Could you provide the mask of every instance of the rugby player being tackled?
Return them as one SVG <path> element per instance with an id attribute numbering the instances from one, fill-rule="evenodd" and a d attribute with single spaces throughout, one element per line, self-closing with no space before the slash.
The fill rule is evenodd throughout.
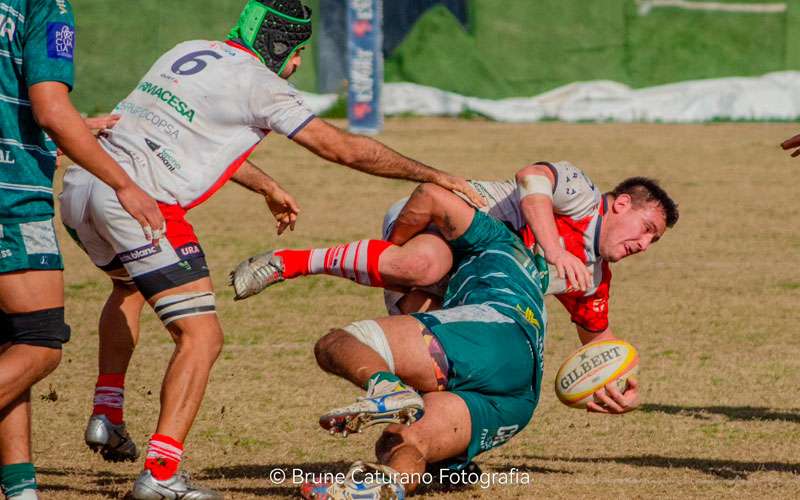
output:
<path id="1" fill-rule="evenodd" d="M 373 242 L 365 241 L 324 250 L 267 253 L 241 264 L 232 277 L 238 295 L 257 293 L 265 275 L 272 284 L 289 273 L 288 257 L 304 268 L 294 275 L 310 274 L 311 265 L 319 273 L 345 276 L 365 284 L 410 288 L 432 284 L 453 268 L 444 296 L 434 290 L 416 290 L 407 295 L 387 293 L 387 304 L 393 314 L 423 309 L 427 311 L 356 323 L 332 331 L 315 345 L 319 366 L 368 390 L 354 405 L 332 410 L 319 418 L 322 428 L 345 435 L 376 423 L 390 423 L 375 447 L 379 464 L 355 463 L 344 483 L 304 485 L 303 494 L 310 498 L 347 498 L 350 494 L 369 498 L 399 498 L 414 491 L 419 474 L 431 463 L 453 468 L 465 467 L 475 455 L 506 442 L 527 424 L 538 401 L 541 382 L 542 346 L 546 323 L 542 290 L 550 290 L 569 308 L 583 342 L 610 337 L 606 307 L 590 307 L 607 302 L 610 277 L 608 263 L 645 250 L 678 220 L 677 206 L 654 181 L 637 177 L 623 182 L 612 192 L 602 195 L 582 172 L 566 162 L 534 164 L 518 172 L 517 183 L 475 183 L 489 203 L 488 212 L 523 232 L 525 243 L 501 222 L 467 206 L 460 198 L 435 186 L 420 185 L 399 213 L 395 205 L 384 222 L 384 236 L 400 246 L 384 244 L 378 258 L 355 259 L 357 250 L 367 250 Z M 598 402 L 590 404 L 590 411 L 618 413 L 634 409 L 639 401 L 635 383 L 623 395 L 611 387 L 597 392 Z M 547 244 L 564 245 L 580 264 Z M 443 271 L 425 275 L 432 266 Z"/>
<path id="2" fill-rule="evenodd" d="M 568 162 L 530 164 L 517 172 L 515 180 L 495 182 L 470 181 L 488 202 L 484 211 L 512 228 L 549 268 L 545 294 L 554 294 L 569 312 L 582 343 L 614 338 L 608 319 L 611 272 L 609 264 L 646 250 L 677 222 L 678 211 L 675 203 L 655 181 L 640 176 L 624 180 L 613 191 L 603 194 L 583 171 Z M 320 249 L 270 251 L 242 262 L 230 276 L 238 299 L 246 298 L 281 280 L 315 274 L 327 274 L 345 277 L 364 285 L 384 287 L 387 309 L 390 314 L 406 314 L 434 309 L 440 305 L 453 261 L 452 251 L 435 227 L 413 236 L 394 228 L 407 199 L 402 199 L 390 208 L 383 222 L 383 240 L 366 240 Z M 589 411 L 618 413 L 634 409 L 639 404 L 637 384 L 633 380 L 624 396 L 612 387 L 598 395 L 602 403 L 589 403 Z M 429 188 L 421 185 L 410 198 L 424 198 Z M 403 217 L 414 218 L 413 206 L 403 212 Z"/>
<path id="3" fill-rule="evenodd" d="M 204 254 L 191 225 L 185 219 L 186 212 L 211 197 L 229 178 L 266 197 L 274 212 L 297 214 L 292 201 L 268 176 L 250 164 L 239 168 L 270 130 L 282 134 L 321 157 L 370 174 L 433 183 L 461 192 L 479 204 L 483 200 L 463 178 L 452 176 L 405 157 L 371 139 L 346 133 L 314 116 L 296 90 L 286 81 L 301 64 L 301 52 L 311 36 L 311 11 L 298 0 L 250 0 L 227 41 L 192 41 L 181 43 L 160 57 L 132 92 L 115 109 L 121 120 L 99 138 L 101 145 L 159 205 L 166 222 L 165 238 L 159 245 L 144 238 L 137 224 L 121 207 L 111 188 L 78 164 L 66 171 L 61 201 L 63 224 L 96 265 L 108 274 L 114 285 L 99 319 L 99 370 L 92 414 L 85 435 L 87 444 L 109 460 L 136 460 L 139 452 L 126 431 L 123 415 L 125 373 L 139 335 L 139 318 L 144 302 L 149 303 L 176 343 L 161 389 L 161 410 L 155 432 L 148 443 L 144 470 L 134 484 L 133 497 L 139 499 L 185 498 L 220 499 L 220 493 L 192 485 L 179 471 L 185 440 L 201 403 L 211 369 L 221 349 L 223 333 L 216 315 L 215 299 Z"/>

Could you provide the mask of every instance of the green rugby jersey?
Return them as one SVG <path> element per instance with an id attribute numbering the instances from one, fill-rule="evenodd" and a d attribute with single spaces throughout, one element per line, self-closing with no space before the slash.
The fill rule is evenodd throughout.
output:
<path id="1" fill-rule="evenodd" d="M 454 270 L 444 296 L 443 309 L 472 304 L 488 305 L 502 314 L 513 319 L 523 327 L 532 346 L 542 353 L 546 321 L 542 280 L 547 278 L 546 266 L 537 264 L 536 257 L 526 248 L 522 241 L 501 222 L 481 212 L 476 212 L 469 229 L 460 237 L 450 242 L 454 255 Z M 542 363 L 541 356 L 538 362 Z"/>
<path id="2" fill-rule="evenodd" d="M 34 120 L 27 89 L 34 84 L 47 81 L 61 82 L 72 88 L 74 75 L 73 58 L 75 43 L 75 22 L 69 0 L 0 0 L 0 222 L 18 222 L 42 220 L 53 216 L 52 181 L 55 169 L 56 147 Z"/>

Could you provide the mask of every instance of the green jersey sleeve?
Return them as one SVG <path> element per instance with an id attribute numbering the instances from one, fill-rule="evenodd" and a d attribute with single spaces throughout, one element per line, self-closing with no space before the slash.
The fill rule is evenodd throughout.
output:
<path id="1" fill-rule="evenodd" d="M 26 21 L 23 45 L 23 73 L 26 86 L 29 87 L 37 83 L 48 81 L 62 82 L 72 89 L 74 80 L 75 23 L 71 3 L 67 0 L 32 0 Z"/>

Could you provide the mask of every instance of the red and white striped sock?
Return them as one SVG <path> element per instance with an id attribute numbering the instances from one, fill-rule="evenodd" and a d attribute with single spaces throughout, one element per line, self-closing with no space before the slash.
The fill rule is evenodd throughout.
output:
<path id="1" fill-rule="evenodd" d="M 382 240 L 362 240 L 327 248 L 299 250 L 281 250 L 274 253 L 284 259 L 284 277 L 288 279 L 303 275 L 326 274 L 348 278 L 360 284 L 375 287 L 382 287 L 384 283 L 379 271 L 379 261 L 381 254 L 393 244 Z"/>
<path id="2" fill-rule="evenodd" d="M 92 415 L 105 415 L 111 423 L 118 425 L 123 422 L 124 390 L 124 385 L 125 373 L 117 374 L 100 374 L 97 379 L 94 396 L 94 405 Z"/>
<path id="3" fill-rule="evenodd" d="M 183 452 L 183 443 L 161 434 L 153 434 L 149 442 L 145 463 L 145 469 L 149 470 L 155 479 L 160 480 L 166 480 L 173 476 L 179 468 Z"/>

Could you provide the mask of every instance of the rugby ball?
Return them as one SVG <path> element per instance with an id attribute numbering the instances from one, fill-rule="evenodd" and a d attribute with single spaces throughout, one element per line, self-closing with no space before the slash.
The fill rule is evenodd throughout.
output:
<path id="1" fill-rule="evenodd" d="M 555 391 L 559 399 L 568 406 L 575 408 L 585 408 L 588 402 L 592 401 L 594 392 L 611 382 L 615 383 L 620 392 L 624 392 L 629 377 L 634 377 L 638 371 L 639 357 L 635 348 L 628 342 L 621 340 L 609 340 L 591 343 L 583 346 L 568 357 L 561 366 L 556 376 L 555 383 Z"/>

